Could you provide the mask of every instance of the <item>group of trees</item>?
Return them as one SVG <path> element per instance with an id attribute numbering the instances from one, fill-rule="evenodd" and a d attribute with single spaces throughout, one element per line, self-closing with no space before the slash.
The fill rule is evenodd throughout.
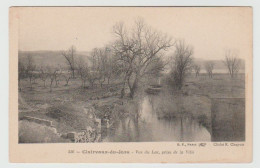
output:
<path id="1" fill-rule="evenodd" d="M 197 64 L 194 63 L 193 58 L 193 48 L 185 43 L 184 41 L 177 41 L 175 44 L 175 51 L 172 57 L 171 62 L 170 81 L 177 89 L 181 89 L 185 80 L 186 76 L 193 70 L 197 78 L 199 76 L 201 69 L 201 65 Z M 229 50 L 225 52 L 225 58 L 223 61 L 223 63 L 227 69 L 231 78 L 234 78 L 237 73 L 238 73 L 241 66 L 241 61 L 238 57 L 236 53 L 231 51 L 232 50 Z M 213 77 L 213 73 L 214 67 L 215 65 L 213 61 L 207 61 L 204 63 L 204 67 L 210 79 L 211 78 Z"/>
<path id="2" fill-rule="evenodd" d="M 113 33 L 115 36 L 115 41 L 103 48 L 96 48 L 92 50 L 87 60 L 82 58 L 75 58 L 75 50 L 73 46 L 67 51 L 62 52 L 73 75 L 75 70 L 77 71 L 82 82 L 82 86 L 85 87 L 87 81 L 92 87 L 97 81 L 102 88 L 104 82 L 110 83 L 111 78 L 120 79 L 123 84 L 121 92 L 121 97 L 125 97 L 125 90 L 127 87 L 130 91 L 130 97 L 133 98 L 140 83 L 147 76 L 159 75 L 165 64 L 162 58 L 163 52 L 173 45 L 172 40 L 168 36 L 157 31 L 146 25 L 142 19 L 137 19 L 133 27 L 128 27 L 122 22 L 116 24 L 113 28 Z"/>
<path id="3" fill-rule="evenodd" d="M 27 78 L 29 81 L 30 89 L 32 89 L 33 83 L 37 79 L 39 79 L 43 81 L 43 86 L 46 87 L 46 82 L 49 78 L 50 82 L 50 86 L 49 84 L 50 90 L 51 92 L 55 81 L 55 86 L 59 86 L 58 85 L 60 78 L 65 77 L 69 74 L 62 74 L 61 72 L 61 68 L 48 66 L 43 66 L 37 67 L 35 62 L 32 56 L 30 55 L 29 55 L 22 59 L 20 58 L 18 61 L 18 74 L 19 90 L 20 92 L 22 90 L 21 85 L 21 79 Z M 68 80 L 66 80 L 67 82 L 68 85 Z"/>
<path id="4" fill-rule="evenodd" d="M 225 60 L 224 58 L 223 62 L 228 70 L 229 74 L 230 74 L 231 78 L 235 77 L 235 75 L 239 72 L 241 65 L 241 60 L 237 57 L 237 53 L 230 51 L 232 50 L 227 50 L 225 54 Z"/>
<path id="5" fill-rule="evenodd" d="M 116 76 L 118 68 L 117 70 L 116 64 L 114 64 L 115 59 L 113 56 L 109 47 L 106 47 L 102 48 L 96 48 L 91 51 L 90 55 L 86 61 L 82 57 L 78 58 L 77 66 L 77 70 L 79 75 L 82 82 L 82 86 L 86 88 L 86 81 L 87 83 L 88 81 L 92 88 L 96 82 L 97 81 L 100 85 L 100 87 L 103 87 L 104 82 L 108 81 L 107 82 L 107 84 L 111 84 L 110 83 L 111 78 Z"/>
<path id="6" fill-rule="evenodd" d="M 20 86 L 21 79 L 26 78 L 30 79 L 29 80 L 30 86 L 31 89 L 32 87 L 32 83 L 34 76 L 35 78 L 34 72 L 36 68 L 36 66 L 34 62 L 33 57 L 30 55 L 27 56 L 25 61 L 23 61 L 20 59 L 19 58 L 18 65 L 18 76 L 19 90 L 21 91 L 22 88 Z"/>
<path id="7" fill-rule="evenodd" d="M 88 83 L 90 87 L 94 87 L 94 85 L 98 83 L 100 87 L 103 87 L 104 83 L 110 84 L 111 79 L 120 80 L 123 86 L 121 92 L 121 97 L 125 97 L 125 91 L 127 88 L 130 92 L 130 97 L 133 98 L 142 80 L 152 76 L 153 77 L 159 76 L 161 72 L 167 64 L 170 64 L 170 78 L 177 89 L 181 89 L 185 81 L 187 74 L 193 69 L 197 77 L 200 74 L 201 66 L 193 63 L 193 48 L 183 41 L 173 41 L 169 36 L 149 27 L 142 19 L 137 19 L 132 27 L 128 27 L 122 22 L 115 24 L 113 28 L 113 32 L 115 39 L 112 43 L 101 48 L 94 48 L 87 58 L 79 57 L 78 58 L 76 49 L 73 45 L 67 50 L 61 52 L 67 65 L 69 71 L 65 73 L 62 72 L 60 67 L 41 66 L 40 68 L 37 68 L 31 56 L 27 56 L 24 62 L 19 59 L 19 83 L 21 78 L 28 78 L 32 89 L 32 80 L 38 76 L 43 82 L 43 86 L 46 87 L 46 81 L 50 79 L 50 92 L 55 81 L 57 87 L 61 78 L 62 78 L 66 81 L 66 85 L 68 85 L 71 78 L 79 78 L 84 89 Z M 226 53 L 224 63 L 228 70 L 231 77 L 233 78 L 240 68 L 240 60 L 230 51 Z M 212 78 L 214 66 L 214 63 L 209 61 L 204 66 L 210 78 Z M 165 51 L 172 47 L 176 49 L 169 61 L 165 61 L 163 58 Z M 36 76 L 35 70 L 38 72 Z"/>
<path id="8" fill-rule="evenodd" d="M 242 64 L 241 63 L 241 59 L 239 59 L 236 53 L 231 51 L 232 50 L 227 50 L 225 53 L 225 57 L 223 61 L 222 61 L 225 66 L 226 67 L 231 78 L 234 78 L 237 73 L 238 73 L 240 69 Z M 214 67 L 215 65 L 213 61 L 207 61 L 206 63 L 205 61 L 204 67 L 210 79 L 211 78 L 213 77 L 213 73 Z M 196 77 L 199 76 L 201 68 L 201 66 L 197 64 L 194 64 L 193 67 L 193 69 L 196 75 Z"/>

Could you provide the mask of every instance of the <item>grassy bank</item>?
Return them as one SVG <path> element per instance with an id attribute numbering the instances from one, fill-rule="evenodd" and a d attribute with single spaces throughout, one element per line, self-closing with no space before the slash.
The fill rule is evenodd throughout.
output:
<path id="1" fill-rule="evenodd" d="M 51 92 L 49 86 L 43 87 L 43 82 L 39 80 L 34 83 L 32 89 L 28 86 L 28 81 L 24 80 L 21 82 L 22 86 L 22 90 L 19 94 L 19 118 L 21 119 L 25 116 L 28 116 L 52 121 L 53 127 L 57 129 L 57 132 L 61 134 L 71 132 L 77 132 L 87 128 L 88 127 L 95 127 L 94 118 L 114 117 L 119 115 L 112 115 L 113 107 L 122 105 L 124 100 L 120 100 L 119 96 L 120 90 L 120 84 L 106 85 L 101 88 L 100 86 L 96 86 L 93 88 L 81 88 L 81 84 L 79 79 L 75 79 L 70 82 L 69 86 L 65 85 L 65 81 L 60 81 L 58 86 L 54 86 Z M 21 120 L 23 122 L 19 122 L 19 127 L 23 133 L 24 132 L 29 131 L 20 135 L 22 142 L 28 142 L 28 136 L 32 138 L 34 142 L 42 142 L 33 136 L 31 136 L 29 132 L 33 132 L 36 123 L 30 122 L 24 124 L 24 120 Z M 51 142 L 59 141 L 60 139 L 51 138 Z M 49 134 L 45 130 L 45 134 Z M 53 135 L 49 132 L 51 137 Z"/>
<path id="2" fill-rule="evenodd" d="M 157 113 L 160 118 L 176 118 L 180 117 L 187 116 L 191 117 L 197 120 L 198 122 L 206 127 L 210 130 L 211 124 L 211 98 L 225 98 L 240 97 L 244 97 L 245 85 L 244 80 L 244 76 L 245 75 L 241 74 L 232 80 L 227 74 L 215 74 L 212 78 L 208 78 L 207 74 L 201 74 L 198 78 L 192 75 L 188 76 L 182 90 L 178 91 L 174 90 L 171 86 L 164 84 L 162 90 L 157 97 L 154 97 L 156 105 L 157 109 Z"/>

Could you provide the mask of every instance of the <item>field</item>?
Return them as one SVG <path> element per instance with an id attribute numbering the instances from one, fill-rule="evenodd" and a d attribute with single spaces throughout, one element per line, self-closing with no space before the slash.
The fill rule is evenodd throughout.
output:
<path id="1" fill-rule="evenodd" d="M 25 116 L 35 117 L 53 122 L 53 126 L 60 135 L 70 132 L 77 132 L 85 129 L 88 127 L 95 128 L 95 118 L 101 119 L 103 124 L 103 119 L 116 120 L 119 116 L 129 115 L 129 110 L 127 110 L 131 101 L 128 98 L 120 99 L 120 92 L 122 85 L 120 82 L 111 84 L 104 84 L 102 88 L 98 85 L 92 87 L 82 88 L 80 79 L 72 79 L 66 87 L 66 81 L 60 80 L 58 86 L 54 86 L 50 92 L 49 81 L 46 82 L 46 88 L 40 78 L 35 81 L 31 90 L 28 79 L 23 79 L 20 84 L 22 89 L 19 93 L 19 118 L 21 119 Z M 179 114 L 187 114 L 193 117 L 210 130 L 211 120 L 211 98 L 245 98 L 245 89 L 244 75 L 240 74 L 235 79 L 231 79 L 227 74 L 214 74 L 213 79 L 209 78 L 205 73 L 196 78 L 192 73 L 187 79 L 181 93 L 169 94 L 169 87 L 164 83 L 161 93 L 155 98 L 156 106 L 159 108 L 158 113 L 158 117 L 178 117 Z M 19 142 L 46 142 L 42 137 L 47 136 L 47 142 L 67 142 L 67 140 L 55 137 L 53 132 L 46 126 L 44 127 L 40 124 L 36 124 L 32 122 L 26 122 L 20 119 L 19 126 L 19 132 L 25 132 L 19 135 Z M 37 133 L 37 138 L 31 138 L 32 136 L 25 131 Z M 41 132 L 36 130 L 46 130 Z M 226 122 L 231 119 L 225 119 Z M 32 141 L 25 141 L 29 139 Z"/>

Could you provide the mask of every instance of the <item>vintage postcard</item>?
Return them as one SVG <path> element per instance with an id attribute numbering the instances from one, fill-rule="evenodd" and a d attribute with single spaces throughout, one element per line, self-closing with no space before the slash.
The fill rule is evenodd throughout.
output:
<path id="1" fill-rule="evenodd" d="M 9 126 L 10 162 L 54 162 L 133 163 L 203 163 L 252 162 L 252 33 L 252 8 L 248 7 L 10 7 L 10 77 L 10 97 Z"/>

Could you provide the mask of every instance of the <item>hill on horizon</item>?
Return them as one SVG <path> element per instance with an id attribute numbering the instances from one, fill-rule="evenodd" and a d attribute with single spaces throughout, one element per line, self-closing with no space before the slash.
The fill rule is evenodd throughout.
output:
<path id="1" fill-rule="evenodd" d="M 18 51 L 18 57 L 23 59 L 24 58 L 29 55 L 31 55 L 34 59 L 36 66 L 48 65 L 49 66 L 55 66 L 59 65 L 62 67 L 67 67 L 67 63 L 65 59 L 61 54 L 61 51 L 42 50 L 38 50 L 40 51 Z M 200 65 L 202 70 L 203 68 L 204 70 L 204 65 L 206 61 L 211 61 L 215 63 L 214 69 L 226 69 L 225 65 L 223 64 L 223 60 L 207 60 L 200 58 L 194 58 L 194 63 Z M 84 59 L 85 57 L 86 61 L 90 53 L 87 51 L 77 51 L 76 54 L 77 57 L 81 57 Z M 245 67 L 245 62 L 246 61 L 242 60 L 242 64 L 241 69 L 244 69 Z"/>
<path id="2" fill-rule="evenodd" d="M 59 65 L 63 67 L 67 66 L 67 63 L 64 57 L 63 55 L 62 57 L 61 51 L 52 51 L 43 50 L 39 51 L 19 51 L 18 53 L 18 57 L 22 59 L 29 55 L 31 55 L 33 58 L 35 62 L 36 66 L 46 65 L 51 66 L 55 66 Z M 84 51 L 82 52 L 77 52 L 76 55 L 78 57 L 82 57 L 87 59 L 89 53 Z"/>

